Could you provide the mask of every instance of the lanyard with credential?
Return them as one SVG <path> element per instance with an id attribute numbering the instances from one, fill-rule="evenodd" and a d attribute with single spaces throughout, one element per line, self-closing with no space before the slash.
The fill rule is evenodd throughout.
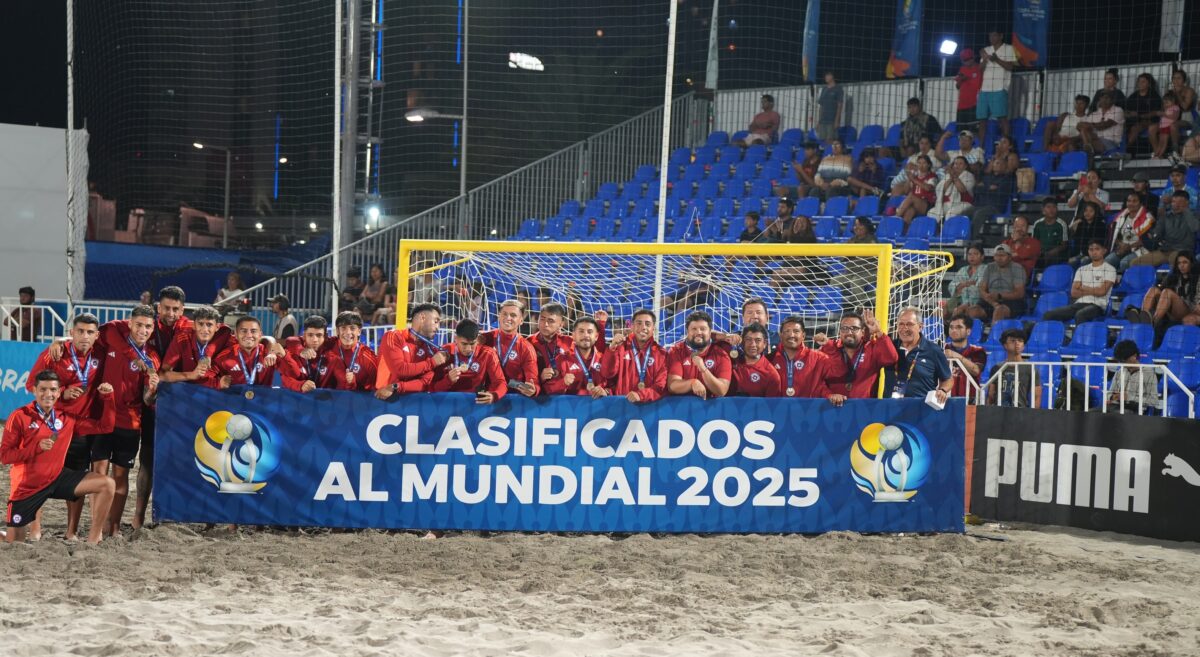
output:
<path id="1" fill-rule="evenodd" d="M 429 349 L 431 357 L 442 350 L 434 341 L 414 331 L 410 332 Z"/>
<path id="2" fill-rule="evenodd" d="M 919 358 L 919 347 L 906 354 L 911 356 L 910 365 L 903 381 L 899 381 L 899 369 L 896 369 L 897 380 L 896 387 L 896 392 L 902 392 L 906 387 L 914 371 Z M 899 366 L 899 360 L 897 364 Z"/>
<path id="3" fill-rule="evenodd" d="M 855 379 L 857 370 L 864 360 L 865 354 L 865 344 L 861 344 L 853 365 L 850 364 L 850 359 L 846 357 L 844 349 L 842 351 L 842 357 L 847 369 L 847 373 L 844 380 L 847 390 L 850 390 Z"/>
<path id="4" fill-rule="evenodd" d="M 787 382 L 787 386 L 785 392 L 786 396 L 791 397 L 795 396 L 796 392 L 794 384 L 795 361 L 794 358 L 788 356 L 786 350 L 781 350 L 785 360 Z M 799 351 L 797 351 L 796 357 L 799 357 Z"/>
<path id="5" fill-rule="evenodd" d="M 251 372 L 247 367 L 242 354 L 242 350 L 240 346 L 235 350 L 242 370 L 246 385 L 254 385 L 258 366 L 258 359 L 260 347 L 256 347 L 252 356 L 252 362 L 255 363 L 255 371 Z"/>
<path id="6" fill-rule="evenodd" d="M 519 335 L 514 335 L 512 341 L 509 346 L 504 352 L 500 360 L 502 368 L 506 364 L 513 353 L 520 337 Z M 498 349 L 501 345 L 501 338 L 504 333 L 497 331 L 496 339 L 497 347 Z"/>
<path id="7" fill-rule="evenodd" d="M 638 385 L 639 389 L 644 389 L 647 372 L 650 358 L 650 354 L 653 343 L 649 341 L 640 359 L 637 349 L 636 339 L 632 346 L 633 355 L 639 381 Z"/>
<path id="8" fill-rule="evenodd" d="M 82 366 L 72 343 L 68 347 L 74 366 L 82 387 L 86 390 L 89 383 L 91 368 L 91 360 L 85 353 L 85 358 Z"/>
<path id="9" fill-rule="evenodd" d="M 574 350 L 576 359 L 580 366 L 586 379 L 589 388 L 592 384 L 591 367 L 595 361 L 595 351 L 593 350 L 591 361 L 591 363 L 585 364 L 584 360 L 577 347 Z"/>
<path id="10" fill-rule="evenodd" d="M 341 355 L 342 359 L 346 366 L 346 371 L 351 373 L 355 372 L 356 363 L 361 345 L 360 343 L 356 343 L 351 357 L 348 362 L 344 352 L 339 345 L 339 354 Z"/>

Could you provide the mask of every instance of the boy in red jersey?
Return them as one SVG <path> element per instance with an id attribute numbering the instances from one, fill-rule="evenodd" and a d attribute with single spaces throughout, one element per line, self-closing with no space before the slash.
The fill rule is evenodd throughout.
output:
<path id="1" fill-rule="evenodd" d="M 287 337 L 284 346 L 286 353 L 277 363 L 283 387 L 296 392 L 307 393 L 319 388 L 335 388 L 327 359 L 328 354 L 325 348 L 328 336 L 327 331 L 327 321 L 319 315 L 312 315 L 305 320 L 301 337 Z"/>
<path id="2" fill-rule="evenodd" d="M 0 445 L 0 462 L 13 465 L 10 474 L 11 491 L 5 520 L 9 528 L 6 539 L 9 543 L 25 540 L 25 526 L 32 522 L 47 499 L 54 498 L 72 500 L 91 494 L 93 519 L 87 542 L 95 544 L 101 542 L 115 488 L 113 480 L 107 476 L 93 472 L 65 468 L 64 464 L 70 443 L 80 434 L 105 434 L 112 430 L 114 419 L 114 399 L 112 386 L 104 382 L 97 387 L 98 398 L 102 406 L 101 418 L 96 421 L 56 409 L 61 391 L 59 377 L 53 370 L 42 370 L 35 379 L 35 401 L 12 412 L 6 421 Z"/>
<path id="3" fill-rule="evenodd" d="M 561 376 L 561 372 L 557 369 L 557 363 L 560 356 L 569 355 L 574 345 L 572 335 L 561 333 L 567 312 L 563 305 L 556 303 L 548 303 L 543 305 L 538 313 L 538 331 L 528 339 L 537 356 L 537 365 L 540 387 L 544 387 L 552 378 Z M 592 318 L 597 331 L 594 347 L 602 354 L 607 348 L 605 331 L 609 313 L 599 309 Z"/>
<path id="4" fill-rule="evenodd" d="M 37 359 L 27 378 L 26 387 L 28 391 L 35 392 L 37 377 L 42 371 L 49 370 L 57 374 L 60 387 L 56 410 L 78 417 L 90 417 L 90 409 L 93 398 L 92 392 L 99 366 L 99 360 L 93 348 L 97 342 L 99 333 L 99 320 L 92 314 L 80 314 L 73 319 L 70 334 L 70 340 L 56 350 L 54 344 L 43 351 Z M 90 467 L 90 445 L 93 438 L 89 435 L 78 435 L 70 442 L 63 467 L 78 471 L 87 471 Z M 83 500 L 67 500 L 67 540 L 76 540 L 83 507 Z M 30 534 L 35 540 L 41 536 L 40 520 L 34 520 L 29 527 Z M 55 358 L 51 351 L 58 351 L 59 357 Z"/>
<path id="5" fill-rule="evenodd" d="M 235 324 L 236 343 L 230 345 L 213 359 L 218 379 L 218 389 L 226 389 L 232 385 L 271 386 L 278 357 L 283 351 L 282 347 L 271 340 L 264 344 L 260 321 L 251 316 L 244 316 L 239 318 Z"/>
<path id="6" fill-rule="evenodd" d="M 502 398 L 508 391 L 505 375 L 494 350 L 478 343 L 480 336 L 478 324 L 471 320 L 461 320 L 455 328 L 455 342 L 447 347 L 448 362 L 435 370 L 431 392 L 475 392 L 477 403 L 483 404 L 492 403 Z"/>
<path id="7" fill-rule="evenodd" d="M 362 316 L 355 312 L 346 311 L 338 314 L 335 321 L 337 338 L 328 345 L 328 358 L 330 375 L 336 389 L 354 391 L 373 391 L 375 386 L 378 358 L 370 347 L 361 343 Z"/>
<path id="8" fill-rule="evenodd" d="M 760 324 L 753 323 L 742 329 L 740 344 L 741 355 L 733 363 L 731 387 L 730 395 L 754 397 L 777 397 L 781 395 L 780 377 L 766 353 L 768 342 L 768 330 Z"/>
<path id="9" fill-rule="evenodd" d="M 543 382 L 543 390 L 546 394 L 555 395 L 561 394 L 587 396 L 598 398 L 612 394 L 607 382 L 602 375 L 602 361 L 601 352 L 596 344 L 599 328 L 597 321 L 589 317 L 582 317 L 575 321 L 572 328 L 572 345 L 569 351 L 559 355 L 554 367 L 559 374 Z"/>
<path id="10" fill-rule="evenodd" d="M 674 395 L 695 395 L 702 399 L 723 397 L 728 394 L 732 371 L 729 352 L 714 346 L 711 333 L 712 317 L 705 311 L 693 311 L 686 319 L 686 338 L 670 349 L 667 360 L 667 390 Z"/>
<path id="11" fill-rule="evenodd" d="M 528 397 L 535 396 L 538 392 L 539 376 L 536 353 L 532 345 L 518 332 L 525 318 L 525 309 L 520 301 L 510 299 L 501 303 L 497 315 L 499 328 L 479 335 L 479 345 L 494 348 L 506 376 L 508 387 Z"/>
<path id="12" fill-rule="evenodd" d="M 218 381 L 213 364 L 214 357 L 227 348 L 232 340 L 232 333 L 228 327 L 220 323 L 220 314 L 211 306 L 202 306 L 194 312 L 190 327 L 181 327 L 175 330 L 174 337 L 163 356 L 160 374 L 161 380 L 168 383 L 181 382 L 193 383 L 211 388 L 217 388 Z"/>
<path id="13" fill-rule="evenodd" d="M 809 348 L 804 344 L 805 332 L 803 317 L 793 315 L 784 319 L 781 325 L 780 334 L 781 345 L 772 358 L 773 365 L 780 375 L 782 396 L 792 398 L 830 398 L 831 394 L 825 383 L 829 357 L 819 351 Z"/>
<path id="14" fill-rule="evenodd" d="M 825 340 L 819 349 L 828 357 L 825 384 L 831 392 L 831 401 L 837 406 L 847 398 L 865 399 L 878 397 L 879 370 L 895 366 L 898 356 L 893 343 L 881 330 L 877 320 L 868 309 L 861 314 L 851 312 L 843 315 L 839 323 L 839 338 L 835 340 Z"/>
<path id="15" fill-rule="evenodd" d="M 379 345 L 379 355 L 375 394 L 378 399 L 385 400 L 398 393 L 428 392 L 432 383 L 434 371 L 447 362 L 447 355 L 443 347 L 436 342 L 441 316 L 438 306 L 428 303 L 415 306 L 410 317 L 410 328 L 402 331 L 393 330 L 386 332 Z"/>
<path id="16" fill-rule="evenodd" d="M 605 351 L 602 363 L 602 377 L 608 382 L 614 395 L 624 396 L 631 402 L 651 402 L 662 398 L 665 393 L 667 384 L 667 354 L 656 342 L 654 336 L 656 320 L 651 310 L 639 309 L 632 315 L 632 334 L 628 340 L 623 333 L 615 334 L 609 348 Z"/>

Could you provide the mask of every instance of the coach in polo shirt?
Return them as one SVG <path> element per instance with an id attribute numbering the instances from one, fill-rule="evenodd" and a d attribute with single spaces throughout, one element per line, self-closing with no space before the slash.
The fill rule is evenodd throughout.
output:
<path id="1" fill-rule="evenodd" d="M 894 384 L 892 398 L 917 398 L 924 399 L 931 390 L 935 390 L 937 401 L 944 404 L 952 389 L 952 375 L 948 361 L 942 349 L 922 336 L 923 318 L 920 310 L 910 307 L 901 311 L 896 321 L 898 340 L 896 345 L 899 357 L 894 367 Z"/>

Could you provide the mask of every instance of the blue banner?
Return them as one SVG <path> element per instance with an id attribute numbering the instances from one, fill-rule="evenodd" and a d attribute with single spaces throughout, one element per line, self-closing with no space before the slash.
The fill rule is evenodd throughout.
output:
<path id="1" fill-rule="evenodd" d="M 814 82 L 819 79 L 817 74 L 818 56 L 820 9 L 821 0 L 808 0 L 804 26 L 802 50 L 802 72 L 803 80 L 807 82 Z"/>
<path id="2" fill-rule="evenodd" d="M 594 400 L 563 396 L 531 400 L 514 394 L 493 405 L 479 405 L 468 394 L 409 395 L 382 402 L 366 394 L 323 390 L 305 395 L 277 389 L 218 391 L 186 384 L 168 384 L 159 393 L 156 443 L 154 516 L 157 520 L 269 525 L 433 529 L 656 532 L 963 531 L 965 407 L 961 399 L 937 413 L 918 400 L 853 400 L 838 410 L 823 400 L 669 398 L 649 405 L 634 405 L 619 397 Z"/>
<path id="3" fill-rule="evenodd" d="M 923 0 L 898 0 L 895 34 L 885 73 L 888 79 L 920 76 L 921 36 L 923 17 Z"/>
<path id="4" fill-rule="evenodd" d="M 1045 68 L 1047 57 L 1047 37 L 1049 26 L 1051 7 L 1051 0 L 1014 0 L 1014 23 L 1012 44 L 1021 67 L 1030 68 Z"/>
<path id="5" fill-rule="evenodd" d="M 30 343 L 7 341 L 0 341 L 0 408 L 4 409 L 5 415 L 12 410 L 33 400 L 33 396 L 25 388 L 29 371 L 34 364 L 38 356 L 47 345 L 42 343 Z"/>

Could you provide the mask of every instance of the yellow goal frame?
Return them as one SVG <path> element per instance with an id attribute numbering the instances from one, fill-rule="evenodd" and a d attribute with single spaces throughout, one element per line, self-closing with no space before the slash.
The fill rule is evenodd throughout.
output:
<path id="1" fill-rule="evenodd" d="M 897 249 L 890 244 L 741 244 L 711 243 L 563 242 L 426 240 L 400 240 L 396 284 L 397 300 L 396 329 L 406 328 L 410 277 L 415 274 L 411 267 L 411 253 L 420 251 L 464 252 L 591 254 L 656 256 L 661 255 L 711 255 L 757 257 L 803 256 L 832 257 L 874 257 L 878 263 L 875 298 L 876 308 L 884 310 L 877 314 L 882 330 L 887 331 L 887 312 L 892 287 L 937 274 L 949 269 L 954 261 L 952 254 L 942 251 L 917 251 Z M 922 254 L 946 257 L 946 263 L 894 284 L 891 280 L 893 256 L 899 253 Z"/>

